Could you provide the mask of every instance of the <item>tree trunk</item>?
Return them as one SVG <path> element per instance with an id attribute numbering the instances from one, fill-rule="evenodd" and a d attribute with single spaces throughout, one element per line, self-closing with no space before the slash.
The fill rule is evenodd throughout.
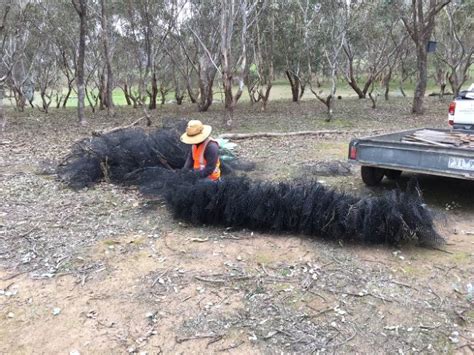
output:
<path id="1" fill-rule="evenodd" d="M 263 88 L 259 93 L 259 98 L 261 99 L 262 103 L 262 111 L 266 111 L 269 100 L 270 92 L 271 92 L 272 84 L 270 81 L 266 86 L 265 92 L 263 92 Z"/>
<path id="2" fill-rule="evenodd" d="M 446 83 L 442 83 L 440 86 L 440 95 L 439 93 L 440 99 L 441 99 L 445 98 L 444 97 L 446 85 Z"/>
<path id="3" fill-rule="evenodd" d="M 289 81 L 292 94 L 292 101 L 295 102 L 299 102 L 300 96 L 300 78 L 295 74 L 288 70 L 285 71 L 287 77 Z"/>
<path id="4" fill-rule="evenodd" d="M 216 70 L 205 53 L 200 58 L 200 64 L 199 81 L 200 99 L 198 105 L 198 112 L 206 112 L 211 105 L 213 100 L 213 92 L 212 88 L 214 79 L 216 74 Z"/>
<path id="5" fill-rule="evenodd" d="M 384 78 L 384 83 L 385 89 L 384 96 L 385 100 L 389 100 L 390 82 L 392 75 L 392 68 L 390 67 L 388 72 Z"/>
<path id="6" fill-rule="evenodd" d="M 62 104 L 62 107 L 65 108 L 69 99 L 71 93 L 73 88 L 72 83 L 74 81 L 68 81 L 68 90 L 64 98 L 64 100 Z"/>
<path id="7" fill-rule="evenodd" d="M 232 90 L 232 76 L 228 74 L 230 73 L 224 72 L 223 73 L 223 77 L 224 99 L 224 104 L 226 113 L 224 118 L 225 122 L 224 123 L 228 128 L 232 127 L 233 120 L 234 102 Z"/>
<path id="8" fill-rule="evenodd" d="M 98 90 L 99 108 L 101 111 L 105 109 L 107 105 L 106 100 L 106 86 L 105 77 L 103 73 L 103 71 L 100 75 L 99 82 L 100 82 Z"/>
<path id="9" fill-rule="evenodd" d="M 160 90 L 161 100 L 160 104 L 163 106 L 166 102 L 166 96 L 168 92 L 168 91 L 165 87 L 161 86 L 160 85 Z"/>
<path id="10" fill-rule="evenodd" d="M 328 122 L 330 122 L 333 116 L 333 107 L 332 109 L 333 103 L 333 95 L 329 95 L 327 98 L 326 102 L 327 112 L 327 117 L 325 121 Z"/>
<path id="11" fill-rule="evenodd" d="M 417 49 L 417 62 L 418 78 L 417 83 L 415 89 L 414 97 L 412 109 L 412 113 L 417 114 L 423 114 L 423 102 L 426 90 L 427 84 L 428 73 L 427 72 L 427 55 L 426 48 L 423 42 Z"/>
<path id="12" fill-rule="evenodd" d="M 352 76 L 348 82 L 348 83 L 353 90 L 357 93 L 359 99 L 363 99 L 366 98 L 366 93 L 364 93 L 364 91 L 360 89 L 354 77 Z"/>
<path id="13" fill-rule="evenodd" d="M 63 96 L 58 93 L 56 93 L 56 97 L 55 99 L 56 105 L 56 109 L 59 109 L 61 107 L 62 99 L 63 101 Z"/>
<path id="14" fill-rule="evenodd" d="M 404 81 L 400 80 L 399 87 L 399 89 L 403 97 L 406 97 L 406 93 L 404 91 L 403 86 L 403 82 Z"/>
<path id="15" fill-rule="evenodd" d="M 89 97 L 93 94 L 89 95 L 89 92 L 86 87 L 85 89 L 85 97 L 86 97 L 90 107 L 91 107 L 92 113 L 95 113 L 95 106 L 96 106 L 93 101 L 91 97 Z"/>
<path id="16" fill-rule="evenodd" d="M 370 83 L 365 85 L 364 90 L 361 90 L 354 75 L 354 68 L 353 61 L 354 61 L 351 49 L 350 47 L 343 47 L 344 51 L 346 55 L 348 62 L 348 71 L 349 71 L 345 76 L 345 78 L 350 87 L 356 92 L 360 100 L 361 99 L 366 98 L 366 94 L 369 86 L 370 86 Z"/>
<path id="17" fill-rule="evenodd" d="M 85 101 L 84 69 L 85 49 L 85 43 L 87 20 L 87 0 L 71 0 L 79 16 L 80 20 L 79 46 L 79 50 L 77 62 L 77 80 L 78 102 L 77 106 L 78 112 L 78 117 L 79 123 L 83 125 L 86 124 L 85 113 L 84 115 Z"/>
<path id="18" fill-rule="evenodd" d="M 418 0 L 412 0 L 411 7 L 412 22 L 406 17 L 402 16 L 401 19 L 410 36 L 415 44 L 417 57 L 417 81 L 413 100 L 412 113 L 419 114 L 423 114 L 423 102 L 426 90 L 428 74 L 427 67 L 427 44 L 431 37 L 435 24 L 435 18 L 440 11 L 452 1 L 444 0 L 440 1 L 432 0 L 428 1 Z"/>
<path id="19" fill-rule="evenodd" d="M 4 90 L 4 84 L 3 79 L 0 83 L 0 132 L 4 132 L 6 127 L 6 117 L 4 114 L 3 106 Z"/>
<path id="20" fill-rule="evenodd" d="M 104 94 L 104 100 L 109 114 L 113 112 L 114 105 L 113 100 L 113 76 L 109 43 L 109 22 L 107 17 L 107 13 L 105 4 L 106 0 L 101 0 L 101 15 L 102 37 L 104 50 L 104 54 L 106 67 L 106 80 Z"/>
<path id="21" fill-rule="evenodd" d="M 451 74 L 450 74 L 448 78 L 454 97 L 455 97 L 459 95 L 459 93 L 462 83 L 460 86 L 455 70 L 453 70 Z"/>
<path id="22" fill-rule="evenodd" d="M 197 100 L 195 96 L 192 88 L 190 83 L 188 82 L 186 86 L 186 89 L 191 102 L 192 103 L 194 104 L 197 103 Z"/>
<path id="23" fill-rule="evenodd" d="M 157 102 L 158 90 L 157 81 L 156 77 L 156 73 L 155 72 L 152 74 L 151 83 L 152 85 L 151 92 L 149 92 L 149 96 L 150 100 L 149 105 L 149 109 L 156 109 L 157 107 L 156 100 Z"/>
<path id="24" fill-rule="evenodd" d="M 51 103 L 51 96 L 48 97 L 46 90 L 41 90 L 40 95 L 40 96 L 42 100 L 42 106 L 43 110 L 45 113 L 49 113 L 49 107 Z"/>
<path id="25" fill-rule="evenodd" d="M 369 92 L 369 94 L 368 94 L 371 101 L 371 108 L 374 109 L 376 108 L 377 99 L 378 98 L 371 93 L 373 92 Z"/>
<path id="26" fill-rule="evenodd" d="M 126 82 L 123 87 L 122 90 L 124 94 L 125 99 L 128 106 L 131 106 L 132 104 L 129 94 L 128 90 L 128 86 Z"/>
<path id="27" fill-rule="evenodd" d="M 14 99 L 15 97 L 16 108 L 17 108 L 19 112 L 24 112 L 24 111 L 26 104 L 26 99 L 24 95 L 21 90 L 21 88 L 19 89 L 15 87 L 13 89 Z"/>

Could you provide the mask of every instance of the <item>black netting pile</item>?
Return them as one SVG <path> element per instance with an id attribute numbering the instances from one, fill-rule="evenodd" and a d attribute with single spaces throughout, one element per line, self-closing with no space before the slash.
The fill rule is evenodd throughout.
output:
<path id="1" fill-rule="evenodd" d="M 184 166 L 187 154 L 191 148 L 180 141 L 179 136 L 186 128 L 186 121 L 179 121 L 173 125 L 147 132 L 140 128 L 129 128 L 121 129 L 104 134 L 93 136 L 75 143 L 66 159 L 58 166 L 57 171 L 59 178 L 73 188 L 82 188 L 90 186 L 103 179 L 117 183 L 133 183 L 144 169 L 152 167 L 160 167 L 172 170 L 179 169 Z M 236 159 L 221 162 L 222 174 L 228 174 L 235 170 L 250 170 L 254 167 L 253 163 Z"/>
<path id="2" fill-rule="evenodd" d="M 316 182 L 277 183 L 252 181 L 244 177 L 227 177 L 217 184 L 198 180 L 191 174 L 166 172 L 161 169 L 151 169 L 143 175 L 143 179 L 140 184 L 142 191 L 147 194 L 163 196 L 175 217 L 195 223 L 249 228 L 254 230 L 299 233 L 331 239 L 355 240 L 370 243 L 385 243 L 396 244 L 407 241 L 415 241 L 421 245 L 430 246 L 442 244 L 445 240 L 434 230 L 432 213 L 425 207 L 415 182 L 410 183 L 406 192 L 394 190 L 382 196 L 358 198 L 326 187 Z"/>
<path id="3" fill-rule="evenodd" d="M 128 174 L 140 169 L 148 167 L 158 166 L 175 169 L 181 168 L 185 162 L 188 147 L 180 142 L 178 133 L 172 129 L 165 129 L 153 131 L 149 133 L 140 128 L 127 128 L 81 140 L 73 145 L 71 152 L 58 167 L 57 172 L 60 179 L 75 188 L 82 188 L 93 184 L 104 178 L 114 182 L 126 182 Z"/>

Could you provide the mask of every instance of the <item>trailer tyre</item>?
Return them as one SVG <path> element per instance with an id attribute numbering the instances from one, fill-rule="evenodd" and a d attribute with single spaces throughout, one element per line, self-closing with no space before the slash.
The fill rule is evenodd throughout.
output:
<path id="1" fill-rule="evenodd" d="M 385 171 L 385 175 L 388 179 L 392 180 L 396 180 L 401 176 L 402 172 L 403 171 L 398 170 L 386 169 Z"/>
<path id="2" fill-rule="evenodd" d="M 361 176 L 364 183 L 369 186 L 374 186 L 381 182 L 385 172 L 384 169 L 373 167 L 366 166 L 362 166 L 361 169 Z"/>

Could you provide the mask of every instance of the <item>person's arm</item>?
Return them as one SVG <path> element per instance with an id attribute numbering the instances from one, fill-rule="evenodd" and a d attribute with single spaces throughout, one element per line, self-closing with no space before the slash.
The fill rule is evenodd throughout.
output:
<path id="1" fill-rule="evenodd" d="M 218 144 L 214 142 L 209 142 L 209 143 L 204 153 L 204 157 L 207 163 L 203 170 L 200 170 L 198 174 L 201 178 L 205 178 L 212 174 L 216 167 L 218 159 L 218 153 L 219 151 Z"/>
<path id="2" fill-rule="evenodd" d="M 191 145 L 191 149 L 188 151 L 185 163 L 183 167 L 183 169 L 189 170 L 193 168 L 192 148 L 192 146 Z"/>

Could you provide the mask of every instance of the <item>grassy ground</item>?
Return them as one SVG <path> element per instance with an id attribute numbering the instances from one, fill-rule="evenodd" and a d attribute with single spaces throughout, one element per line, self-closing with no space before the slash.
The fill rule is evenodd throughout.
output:
<path id="1" fill-rule="evenodd" d="M 291 100 L 291 90 L 287 80 L 279 79 L 274 82 L 270 96 L 270 100 Z M 337 94 L 345 98 L 356 97 L 356 94 L 350 86 L 346 82 L 340 81 L 337 90 Z M 115 104 L 119 106 L 126 106 L 127 104 L 122 90 L 118 88 L 113 91 L 113 99 Z M 398 82 L 393 81 L 391 85 L 391 95 L 395 97 L 401 97 L 402 95 L 399 89 Z M 404 84 L 404 90 L 407 96 L 413 96 L 415 82 L 408 82 Z M 73 92 L 68 100 L 67 107 L 77 107 L 77 97 Z M 222 90 L 216 86 L 215 90 L 214 99 L 222 102 L 224 98 Z M 308 86 L 302 98 L 304 100 L 313 100 L 314 96 Z M 438 92 L 439 90 L 433 82 L 430 82 L 428 86 L 427 93 Z M 166 96 L 166 102 L 168 103 L 175 100 L 174 95 L 174 91 L 170 91 Z M 247 90 L 245 90 L 241 98 L 241 102 L 248 102 L 250 101 Z M 35 93 L 35 97 L 34 104 L 41 106 L 41 100 L 39 93 Z M 329 83 L 324 82 L 321 88 L 317 89 L 327 93 Z M 383 88 L 377 88 L 375 93 L 382 95 L 384 91 Z M 14 104 L 8 100 L 4 100 L 6 105 L 9 106 Z M 158 96 L 158 101 L 160 101 L 162 97 Z M 88 105 L 87 99 L 85 104 Z M 51 105 L 54 106 L 54 101 Z"/>
<path id="2" fill-rule="evenodd" d="M 21 114 L 9 110 L 7 129 L 0 140 L 0 352 L 9 354 L 78 352 L 82 354 L 171 353 L 303 353 L 321 352 L 360 353 L 472 353 L 474 310 L 468 284 L 474 282 L 474 224 L 472 220 L 474 188 L 472 183 L 428 177 L 419 177 L 428 206 L 436 212 L 440 232 L 449 240 L 445 251 L 423 249 L 412 246 L 364 246 L 292 235 L 261 234 L 253 231 L 190 225 L 172 219 L 162 202 L 143 199 L 137 191 L 102 183 L 91 189 L 72 191 L 57 181 L 52 173 L 75 140 L 90 136 L 92 131 L 128 124 L 144 113 L 125 107 L 116 109 L 115 116 L 87 111 L 89 126 L 83 127 L 76 124 L 75 109 L 54 110 L 48 115 L 29 110 Z M 344 174 L 323 174 L 316 168 L 323 164 L 345 163 L 348 143 L 353 136 L 422 126 L 446 127 L 447 101 L 427 97 L 427 115 L 415 117 L 409 113 L 410 99 L 399 98 L 379 102 L 379 108 L 372 110 L 367 100 L 344 98 L 338 101 L 334 120 L 326 123 L 324 109 L 312 99 L 294 105 L 288 100 L 273 101 L 265 113 L 243 101 L 236 110 L 234 131 L 242 132 L 317 129 L 338 129 L 341 134 L 321 137 L 266 138 L 238 141 L 238 156 L 257 162 L 257 169 L 249 174 L 253 178 L 276 180 L 317 177 L 324 184 L 358 195 L 380 194 L 396 187 L 394 182 L 386 182 L 371 190 L 362 184 L 355 167 Z M 208 113 L 197 113 L 192 105 L 166 105 L 152 113 L 153 124 L 158 127 L 164 119 L 198 118 L 213 125 L 216 134 L 224 132 L 222 104 L 215 104 Z M 397 182 L 403 187 L 408 177 Z"/>

